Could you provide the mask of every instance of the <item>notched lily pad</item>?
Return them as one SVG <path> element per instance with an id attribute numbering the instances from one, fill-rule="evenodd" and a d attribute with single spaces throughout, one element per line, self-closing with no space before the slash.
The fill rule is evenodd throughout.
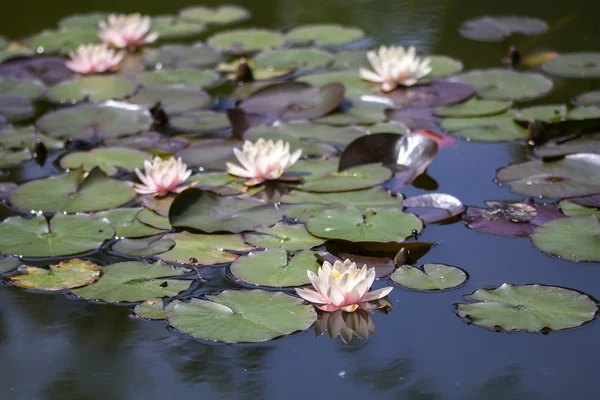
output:
<path id="1" fill-rule="evenodd" d="M 274 49 L 281 47 L 286 43 L 286 38 L 281 34 L 277 32 L 264 29 L 239 29 L 237 30 L 231 30 L 215 34 L 208 38 L 207 43 L 213 48 L 235 54 L 237 54 Z"/>
<path id="2" fill-rule="evenodd" d="M 409 265 L 400 266 L 391 276 L 392 281 L 405 288 L 422 291 L 437 291 L 455 288 L 463 284 L 469 278 L 465 271 L 459 268 L 443 264 L 433 264 L 429 263 L 424 265 L 420 268 L 416 268 Z"/>
<path id="3" fill-rule="evenodd" d="M 128 80 L 117 76 L 103 75 L 98 76 L 85 76 L 70 80 L 64 81 L 52 87 L 48 91 L 47 96 L 50 101 L 58 103 L 74 103 L 86 100 L 90 102 L 98 102 L 121 99 L 133 93 L 136 88 L 134 84 Z"/>
<path id="4" fill-rule="evenodd" d="M 466 82 L 474 86 L 478 96 L 486 100 L 521 101 L 532 100 L 541 97 L 546 94 L 553 88 L 553 84 L 552 80 L 540 74 L 534 73 L 519 72 L 505 69 L 489 69 L 485 70 L 473 70 L 466 73 L 455 76 L 454 79 Z"/>
<path id="5" fill-rule="evenodd" d="M 542 69 L 549 74 L 566 77 L 575 78 L 600 78 L 600 52 L 581 52 L 579 53 L 564 53 L 548 61 L 542 65 Z"/>
<path id="6" fill-rule="evenodd" d="M 132 238 L 150 236 L 166 231 L 143 223 L 137 219 L 137 216 L 144 208 L 121 208 L 119 209 L 114 209 L 102 212 L 95 213 L 92 215 L 94 219 L 101 220 L 106 218 L 116 230 L 116 237 L 125 238 Z"/>
<path id="7" fill-rule="evenodd" d="M 61 167 L 67 169 L 73 169 L 82 168 L 87 171 L 97 167 L 101 169 L 106 175 L 114 175 L 118 173 L 118 168 L 127 170 L 142 169 L 144 161 L 150 158 L 150 154 L 139 151 L 125 148 L 113 147 L 104 147 L 85 152 L 73 152 L 68 154 L 60 160 Z"/>
<path id="8" fill-rule="evenodd" d="M 115 243 L 111 248 L 114 252 L 130 256 L 142 257 L 151 256 L 169 251 L 171 249 L 175 246 L 175 241 L 171 239 L 164 239 L 158 236 L 153 236 L 153 237 L 137 239 L 123 239 Z"/>
<path id="9" fill-rule="evenodd" d="M 532 236 L 532 243 L 541 250 L 559 257 L 572 261 L 577 261 L 600 262 L 600 224 L 596 215 L 587 217 L 567 218 L 555 220 L 548 223 L 537 228 Z"/>
<path id="10" fill-rule="evenodd" d="M 303 70 L 324 68 L 330 65 L 333 61 L 333 56 L 328 52 L 321 50 L 309 48 L 294 48 L 290 49 L 282 49 L 259 53 L 253 60 L 256 67 L 271 70 L 295 70 L 299 69 Z"/>
<path id="11" fill-rule="evenodd" d="M 85 286 L 93 283 L 99 279 L 102 273 L 102 269 L 91 261 L 76 259 L 72 259 L 65 262 L 61 262 L 55 265 L 51 265 L 49 269 L 27 266 L 20 267 L 19 271 L 23 274 L 9 277 L 10 281 L 15 285 L 22 288 L 49 291 L 60 291 L 73 288 Z"/>
<path id="12" fill-rule="evenodd" d="M 298 27 L 287 33 L 288 39 L 302 43 L 307 43 L 307 42 L 322 46 L 335 46 L 342 45 L 358 41 L 364 37 L 364 33 L 361 29 L 333 24 L 316 24 L 312 25 L 306 25 Z"/>
<path id="13" fill-rule="evenodd" d="M 488 42 L 501 42 L 506 38 L 516 33 L 526 35 L 536 35 L 541 34 L 547 31 L 549 27 L 547 23 L 541 19 L 528 17 L 514 16 L 483 16 L 465 21 L 460 28 L 460 34 L 465 37 L 474 40 Z"/>
<path id="14" fill-rule="evenodd" d="M 129 98 L 128 102 L 140 105 L 147 108 L 152 108 L 159 104 L 167 115 L 179 114 L 206 107 L 211 103 L 211 96 L 203 90 L 198 88 L 181 85 L 167 85 L 163 86 L 151 86 L 141 88 L 134 96 Z"/>
<path id="15" fill-rule="evenodd" d="M 171 302 L 166 306 L 161 298 L 157 298 L 155 299 L 147 300 L 137 305 L 133 309 L 134 317 L 138 318 L 142 318 L 152 320 L 166 320 L 168 311 L 172 309 L 177 302 Z"/>
<path id="16" fill-rule="evenodd" d="M 200 43 L 193 45 L 166 45 L 155 49 L 151 49 L 144 53 L 142 60 L 144 64 L 148 67 L 159 69 L 194 69 L 211 67 L 223 60 L 223 56 L 220 52 Z"/>
<path id="17" fill-rule="evenodd" d="M 257 228 L 255 233 L 247 233 L 243 236 L 245 241 L 253 246 L 265 248 L 276 248 L 281 247 L 289 251 L 308 249 L 321 244 L 325 241 L 316 237 L 307 232 L 306 228 L 300 224 L 290 225 L 282 223 L 278 223 L 271 227 L 265 228 Z"/>

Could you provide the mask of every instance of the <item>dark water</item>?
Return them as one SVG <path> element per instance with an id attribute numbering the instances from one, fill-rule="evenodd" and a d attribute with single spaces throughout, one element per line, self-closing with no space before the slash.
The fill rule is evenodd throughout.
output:
<path id="1" fill-rule="evenodd" d="M 594 321 L 581 328 L 546 335 L 519 333 L 497 333 L 465 324 L 454 315 L 451 305 L 478 288 L 510 282 L 515 284 L 538 283 L 576 288 L 600 299 L 600 266 L 593 264 L 578 264 L 550 258 L 531 246 L 528 240 L 495 237 L 468 230 L 460 223 L 428 226 L 421 239 L 441 242 L 420 262 L 441 262 L 461 266 L 471 274 L 465 287 L 438 294 L 409 292 L 396 287 L 390 297 L 394 305 L 389 315 L 375 314 L 377 334 L 365 341 L 356 339 L 349 344 L 329 341 L 326 336 L 315 339 L 310 331 L 260 345 L 212 345 L 194 341 L 166 329 L 166 324 L 130 320 L 127 307 L 93 305 L 70 300 L 63 296 L 38 295 L 7 287 L 0 289 L 0 399 L 185 399 L 240 398 L 256 399 L 345 398 L 473 400 L 597 398 L 599 321 Z M 244 25 L 286 29 L 309 22 L 338 22 L 358 26 L 368 31 L 375 42 L 414 44 L 425 52 L 445 54 L 464 60 L 466 69 L 498 65 L 506 45 L 472 42 L 458 36 L 457 29 L 463 19 L 484 14 L 521 14 L 541 17 L 552 23 L 552 31 L 538 38 L 519 38 L 514 42 L 523 52 L 550 50 L 598 50 L 600 35 L 597 25 L 600 3 L 590 0 L 492 0 L 248 0 L 235 2 L 253 11 L 253 19 Z M 485 199 L 519 199 L 492 181 L 496 168 L 525 159 L 528 153 L 524 144 L 481 144 L 461 142 L 454 148 L 442 152 L 429 169 L 429 175 L 438 182 L 439 191 L 453 194 L 469 205 L 481 205 Z M 95 10 L 159 14 L 174 13 L 191 2 L 184 0 L 160 2 L 106 0 L 99 3 L 61 0 L 50 2 L 37 0 L 14 2 L 0 14 L 0 33 L 14 39 L 53 25 L 62 15 Z M 562 102 L 592 86 L 591 82 L 555 79 L 555 89 L 543 103 Z M 222 270 L 212 272 L 213 283 L 225 281 Z M 419 189 L 407 188 L 406 194 L 420 193 Z M 202 4 L 219 4 L 208 0 Z"/>

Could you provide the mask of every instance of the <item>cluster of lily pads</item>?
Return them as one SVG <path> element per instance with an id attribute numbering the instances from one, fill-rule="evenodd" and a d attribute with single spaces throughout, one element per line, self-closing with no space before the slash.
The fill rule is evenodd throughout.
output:
<path id="1" fill-rule="evenodd" d="M 543 61 L 540 72 L 513 50 L 510 67 L 462 72 L 462 62 L 443 55 L 417 56 L 415 48 L 383 47 L 374 52 L 362 29 L 329 24 L 301 26 L 285 33 L 251 28 L 218 31 L 222 25 L 249 20 L 249 12 L 236 6 L 191 7 L 174 16 L 145 17 L 92 14 L 70 16 L 60 21 L 57 27 L 16 42 L 0 39 L 0 167 L 10 175 L 18 171 L 34 171 L 35 179 L 0 183 L 0 198 L 11 216 L 0 223 L 0 270 L 8 284 L 37 291 L 64 293 L 83 300 L 133 306 L 134 317 L 166 321 L 174 328 L 193 337 L 230 343 L 263 341 L 311 328 L 348 341 L 375 332 L 369 313 L 392 306 L 386 297 L 392 287 L 369 291 L 376 278 L 409 290 L 436 292 L 460 287 L 470 276 L 461 268 L 443 264 L 413 265 L 436 244 L 418 240 L 427 224 L 463 218 L 469 228 L 500 235 L 529 237 L 540 250 L 573 261 L 600 262 L 600 136 L 589 132 L 600 129 L 600 93 L 590 92 L 577 97 L 572 104 L 526 107 L 520 103 L 545 96 L 553 87 L 552 75 L 593 79 L 600 77 L 600 53 L 555 54 L 529 58 Z M 452 194 L 432 193 L 406 198 L 399 191 L 424 173 L 439 151 L 450 151 L 457 138 L 486 142 L 529 141 L 533 148 L 531 161 L 498 170 L 497 181 L 527 198 L 521 202 L 489 201 L 486 208 L 466 207 Z M 494 329 L 540 331 L 573 328 L 593 319 L 599 309 L 591 297 L 563 287 L 506 284 L 476 291 L 455 307 L 458 316 L 474 324 Z M 487 17 L 466 22 L 460 33 L 474 40 L 501 40 L 511 33 L 540 34 L 547 28 L 543 21 L 510 17 Z M 208 293 L 201 288 L 218 271 L 236 288 Z M 119 262 L 103 265 L 93 262 L 102 253 Z M 557 199 L 558 203 L 533 201 L 533 197 Z M 207 30 L 206 41 L 194 41 Z"/>

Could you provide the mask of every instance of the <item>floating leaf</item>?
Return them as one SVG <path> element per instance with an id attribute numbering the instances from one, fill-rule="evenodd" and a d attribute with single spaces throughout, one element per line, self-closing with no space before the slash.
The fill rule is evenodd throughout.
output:
<path id="1" fill-rule="evenodd" d="M 310 218 L 307 223 L 307 228 L 309 232 L 316 236 L 331 239 L 340 239 L 355 242 L 401 242 L 412 235 L 414 231 L 420 232 L 423 227 L 422 223 L 416 216 L 397 210 L 371 210 L 361 211 L 354 207 L 349 207 L 345 209 L 339 209 L 327 210 Z"/>
<path id="2" fill-rule="evenodd" d="M 345 87 L 347 96 L 351 92 L 356 94 L 354 97 L 373 92 L 377 90 L 378 87 L 366 81 L 359 77 L 358 73 L 342 71 L 342 72 L 335 71 L 331 72 L 320 73 L 302 76 L 298 80 L 298 81 L 307 83 L 313 86 L 321 86 L 333 83 L 337 83 L 341 84 Z"/>
<path id="3" fill-rule="evenodd" d="M 277 50 L 260 53 L 253 59 L 256 66 L 260 68 L 275 70 L 315 69 L 324 68 L 330 65 L 333 61 L 333 56 L 328 52 L 322 50 L 307 48 L 294 48 Z"/>
<path id="4" fill-rule="evenodd" d="M 1 117 L 10 122 L 15 122 L 24 120 L 32 117 L 35 113 L 35 109 L 30 99 L 16 95 L 0 94 L 0 119 Z"/>
<path id="5" fill-rule="evenodd" d="M 286 38 L 278 32 L 262 29 L 239 29 L 237 30 L 232 30 L 215 34 L 210 37 L 207 42 L 213 48 L 236 54 L 268 50 L 282 47 L 286 42 Z"/>
<path id="6" fill-rule="evenodd" d="M 402 135 L 410 133 L 410 128 L 403 123 L 394 121 L 392 121 L 385 123 L 379 123 L 368 127 L 368 131 L 370 134 L 379 133 L 394 133 Z"/>
<path id="7" fill-rule="evenodd" d="M 35 56 L 33 57 L 23 57 L 12 60 L 8 60 L 0 65 L 0 75 L 6 78 L 25 79 L 36 79 L 41 81 L 47 85 L 55 84 L 66 79 L 75 73 L 65 66 L 65 59 L 57 57 L 45 57 Z"/>
<path id="8" fill-rule="evenodd" d="M 319 124 L 344 126 L 347 125 L 370 125 L 381 122 L 386 120 L 385 110 L 391 106 L 390 104 L 367 100 L 355 99 L 343 101 L 338 111 L 315 120 L 312 122 Z"/>
<path id="9" fill-rule="evenodd" d="M 220 80 L 219 74 L 211 70 L 179 69 L 160 69 L 162 70 L 148 71 L 143 73 L 138 76 L 137 80 L 141 85 L 150 86 L 181 85 L 204 88 L 212 86 Z"/>
<path id="10" fill-rule="evenodd" d="M 600 106 L 600 90 L 591 91 L 585 92 L 576 97 L 572 102 L 578 106 Z"/>
<path id="11" fill-rule="evenodd" d="M 63 256 L 81 253 L 96 249 L 115 235 L 112 227 L 107 221 L 95 220 L 90 217 L 82 215 L 66 215 L 58 214 L 48 221 L 42 216 L 37 216 L 30 219 L 19 217 L 9 217 L 0 224 L 0 251 L 4 253 L 24 257 L 50 257 Z"/>
<path id="12" fill-rule="evenodd" d="M 441 221 L 453 217 L 462 213 L 465 209 L 461 202 L 455 197 L 447 194 L 437 193 L 430 194 L 425 194 L 412 197 L 405 199 L 401 204 L 406 207 L 405 212 L 416 214 L 420 218 L 426 223 L 432 223 Z"/>
<path id="13" fill-rule="evenodd" d="M 44 96 L 46 89 L 45 85 L 41 81 L 28 79 L 22 79 L 4 78 L 0 77 L 0 94 L 5 95 L 14 95 L 24 97 L 33 100 L 38 99 Z"/>
<path id="14" fill-rule="evenodd" d="M 290 31 L 287 35 L 288 39 L 298 42 L 312 42 L 317 45 L 324 46 L 333 46 L 342 45 L 358 41 L 364 37 L 364 32 L 357 28 L 349 27 L 333 24 L 316 24 L 312 25 L 306 25 L 298 27 Z"/>
<path id="15" fill-rule="evenodd" d="M 112 251 L 122 254 L 130 256 L 142 257 L 151 256 L 169 251 L 171 249 L 175 246 L 175 242 L 171 239 L 164 239 L 160 237 L 154 236 L 153 237 L 138 239 L 123 239 L 115 243 L 112 247 Z"/>
<path id="16" fill-rule="evenodd" d="M 113 99 L 111 100 L 121 99 L 131 94 L 135 91 L 135 85 L 128 80 L 115 76 L 105 75 L 99 76 L 89 76 L 81 77 L 71 80 L 64 81 L 50 88 L 47 95 L 49 100 L 58 103 L 74 103 L 86 100 L 92 102 L 100 102 Z"/>
<path id="17" fill-rule="evenodd" d="M 544 143 L 541 147 L 536 147 L 534 151 L 536 156 L 542 158 L 546 157 L 548 158 L 577 153 L 600 153 L 600 134 L 587 134 L 580 137 L 565 138 L 561 138 Z M 0 142 L 2 137 L 0 134 Z"/>
<path id="18" fill-rule="evenodd" d="M 180 114 L 205 107 L 210 104 L 211 100 L 210 95 L 201 89 L 180 85 L 168 85 L 164 86 L 156 86 L 144 87 L 139 90 L 136 95 L 128 99 L 129 102 L 142 105 L 148 108 L 153 108 L 156 104 L 160 104 L 161 108 L 169 115 L 174 114 Z"/>
<path id="19" fill-rule="evenodd" d="M 391 276 L 392 281 L 405 288 L 422 291 L 436 291 L 454 288 L 463 284 L 468 278 L 466 272 L 459 268 L 443 264 L 430 264 L 425 264 L 420 268 L 416 268 L 409 265 L 400 266 Z"/>
<path id="20" fill-rule="evenodd" d="M 489 42 L 500 42 L 513 34 L 517 33 L 527 35 L 536 35 L 544 33 L 548 30 L 548 24 L 543 20 L 536 18 L 513 16 L 483 16 L 465 21 L 460 28 L 460 34 L 465 37 L 473 40 Z"/>
<path id="21" fill-rule="evenodd" d="M 199 111 L 194 111 L 179 115 L 169 120 L 171 126 L 178 130 L 192 132 L 209 132 L 221 130 L 224 130 L 230 127 L 229 119 L 226 114 L 212 111 L 201 110 Z"/>
<path id="22" fill-rule="evenodd" d="M 15 285 L 22 288 L 49 291 L 59 291 L 89 285 L 93 283 L 99 279 L 102 273 L 102 269 L 98 266 L 90 261 L 76 259 L 72 259 L 65 262 L 61 262 L 56 265 L 51 265 L 48 269 L 26 266 L 20 268 L 21 275 L 16 275 L 9 278 Z"/>
<path id="23" fill-rule="evenodd" d="M 136 216 L 137 219 L 144 224 L 163 230 L 170 230 L 171 226 L 167 217 L 161 215 L 149 209 L 143 208 Z"/>
<path id="24" fill-rule="evenodd" d="M 220 139 L 206 139 L 193 143 L 187 148 L 176 153 L 176 156 L 182 158 L 183 162 L 190 166 L 204 168 L 225 169 L 227 162 L 235 162 L 235 157 L 233 151 L 235 147 L 242 148 L 242 142 L 238 140 Z"/>
<path id="25" fill-rule="evenodd" d="M 374 268 L 376 272 L 377 279 L 385 278 L 389 276 L 394 272 L 397 267 L 396 263 L 391 259 L 387 257 L 374 257 L 364 256 L 347 253 L 341 252 L 343 253 L 338 253 L 338 255 L 342 261 L 348 259 L 352 262 L 356 263 L 358 267 L 362 266 L 367 265 L 369 269 Z M 335 263 L 335 260 L 328 262 Z"/>
<path id="26" fill-rule="evenodd" d="M 250 13 L 245 9 L 241 7 L 233 5 L 224 5 L 214 8 L 199 6 L 193 6 L 181 10 L 179 16 L 185 20 L 198 23 L 219 24 L 229 24 L 242 21 L 247 19 L 250 17 Z"/>
<path id="27" fill-rule="evenodd" d="M 565 105 L 545 105 L 541 106 L 535 106 L 522 109 L 517 112 L 514 120 L 523 122 L 540 121 L 548 123 L 556 123 L 564 120 L 567 116 L 567 109 Z"/>
<path id="28" fill-rule="evenodd" d="M 470 323 L 487 328 L 498 328 L 510 331 L 523 330 L 531 332 L 539 332 L 547 329 L 558 330 L 577 327 L 593 319 L 598 309 L 594 302 L 587 296 L 575 291 L 558 287 L 538 285 L 524 285 L 518 286 L 506 283 L 501 286 L 492 290 L 486 289 L 480 289 L 464 298 L 475 303 L 457 305 L 457 313 L 459 317 L 468 319 Z"/>
<path id="29" fill-rule="evenodd" d="M 430 61 L 431 71 L 428 75 L 428 77 L 433 78 L 438 78 L 447 77 L 455 74 L 463 70 L 463 63 L 456 59 L 447 56 L 441 55 L 429 55 L 428 57 Z"/>
<path id="30" fill-rule="evenodd" d="M 75 152 L 68 154 L 60 160 L 61 167 L 67 169 L 72 169 L 83 168 L 86 172 L 98 167 L 107 175 L 114 175 L 118 173 L 118 168 L 129 170 L 133 170 L 137 168 L 142 169 L 144 161 L 150 158 L 150 154 L 139 151 L 125 148 L 111 147 L 104 147 L 85 152 Z"/>
<path id="31" fill-rule="evenodd" d="M 546 252 L 571 261 L 581 261 L 600 262 L 600 224 L 596 215 L 589 216 L 591 217 L 567 218 L 552 221 L 537 228 L 532 236 L 532 243 L 541 250 Z"/>
<path id="32" fill-rule="evenodd" d="M 593 106 L 586 107 L 577 107 L 570 110 L 567 118 L 570 120 L 577 120 L 596 119 L 600 118 L 600 108 Z"/>
<path id="33" fill-rule="evenodd" d="M 65 53 L 76 50 L 81 45 L 94 43 L 98 43 L 99 40 L 95 31 L 85 30 L 77 30 L 72 29 L 59 31 L 49 30 L 45 30 L 27 39 L 26 41 L 29 46 L 36 49 L 39 54 L 44 53 Z"/>
<path id="34" fill-rule="evenodd" d="M 137 305 L 133 308 L 134 314 L 135 312 L 135 317 L 139 317 L 152 320 L 166 320 L 168 311 L 170 311 L 177 302 L 171 302 L 165 307 L 162 299 L 158 298 L 156 299 L 147 300 Z"/>
<path id="35" fill-rule="evenodd" d="M 178 303 L 168 312 L 168 322 L 179 331 L 200 339 L 230 343 L 241 342 L 262 342 L 281 336 L 308 329 L 314 322 L 317 316 L 313 306 L 302 304 L 302 300 L 283 293 L 261 291 L 263 290 L 239 291 L 227 290 L 215 296 L 206 296 L 210 301 L 195 299 L 191 299 L 189 303 Z"/>
<path id="36" fill-rule="evenodd" d="M 120 208 L 93 214 L 93 218 L 100 220 L 107 219 L 116 230 L 116 236 L 123 238 L 132 238 L 149 236 L 164 232 L 164 230 L 160 229 L 144 224 L 137 219 L 137 215 L 144 209 L 141 208 Z"/>
<path id="37" fill-rule="evenodd" d="M 31 159 L 31 154 L 29 150 L 11 151 L 0 150 L 0 168 L 15 166 L 19 164 L 24 161 Z"/>
<path id="38" fill-rule="evenodd" d="M 449 105 L 460 103 L 467 100 L 476 94 L 473 85 L 461 81 L 438 79 L 433 79 L 430 84 L 415 85 L 408 87 L 400 87 L 386 94 L 398 107 L 412 106 L 419 107 L 433 107 Z"/>
<path id="39" fill-rule="evenodd" d="M 232 262 L 240 256 L 226 251 L 241 251 L 245 252 L 253 250 L 254 248 L 245 244 L 244 241 L 240 235 L 218 235 L 196 234 L 188 232 L 181 232 L 163 236 L 163 239 L 172 239 L 175 243 L 175 247 L 168 251 L 159 255 L 160 259 L 176 263 L 192 265 L 212 265 Z"/>
<path id="40" fill-rule="evenodd" d="M 247 137 L 259 137 L 265 135 L 270 135 L 275 133 L 287 135 L 298 139 L 314 141 L 320 141 L 341 146 L 346 146 L 354 140 L 367 134 L 364 130 L 359 129 L 355 127 L 337 127 L 321 125 L 317 125 L 309 123 L 281 123 L 276 126 L 259 126 L 251 129 L 243 136 Z"/>
<path id="41" fill-rule="evenodd" d="M 175 268 L 165 263 L 147 264 L 140 262 L 122 262 L 102 267 L 103 275 L 95 284 L 71 291 L 76 295 L 87 300 L 100 300 L 110 303 L 125 301 L 130 302 L 135 302 L 162 297 L 172 297 L 189 288 L 193 281 L 187 280 L 176 280 L 166 278 L 181 276 L 191 271 L 189 269 L 181 268 Z"/>
<path id="42" fill-rule="evenodd" d="M 600 212 L 597 208 L 586 207 L 579 205 L 570 201 L 561 201 L 559 204 L 561 210 L 566 216 L 571 217 L 587 217 L 595 215 L 600 219 Z"/>
<path id="43" fill-rule="evenodd" d="M 198 35 L 204 32 L 206 28 L 204 24 L 189 22 L 175 18 L 175 17 L 166 15 L 168 16 L 156 16 L 152 18 L 150 30 L 158 33 L 161 40 L 181 38 L 185 38 Z"/>
<path id="44" fill-rule="evenodd" d="M 596 52 L 581 52 L 579 53 L 564 53 L 548 61 L 542 65 L 542 69 L 549 74 L 566 77 L 575 78 L 600 78 L 600 53 Z"/>
<path id="45" fill-rule="evenodd" d="M 500 69 L 487 69 L 485 70 L 473 70 L 463 74 L 457 75 L 455 79 L 469 83 L 475 87 L 478 96 L 482 98 L 491 100 L 520 101 L 532 100 L 541 97 L 549 92 L 553 86 L 552 80 L 540 74 L 534 73 L 517 72 L 512 70 Z"/>
<path id="46" fill-rule="evenodd" d="M 302 203 L 298 204 L 289 204 L 281 205 L 280 207 L 283 211 L 286 217 L 301 223 L 306 223 L 310 217 L 319 214 L 324 211 L 329 209 L 340 208 L 345 208 L 345 206 L 338 204 L 329 204 L 307 203 Z"/>
<path id="47" fill-rule="evenodd" d="M 156 132 L 144 132 L 133 136 L 123 138 L 105 140 L 107 141 L 103 142 L 108 146 L 133 148 L 144 151 L 173 153 L 187 148 L 190 144 L 188 139 L 180 137 L 165 137 Z"/>
<path id="48" fill-rule="evenodd" d="M 402 207 L 400 199 L 392 195 L 386 190 L 380 187 L 376 187 L 364 190 L 357 190 L 348 192 L 328 193 L 313 193 L 298 191 L 293 191 L 281 197 L 281 203 L 315 203 L 328 205 L 339 204 L 346 206 L 353 206 L 359 209 L 363 210 L 367 208 L 384 208 L 399 209 Z"/>
<path id="49" fill-rule="evenodd" d="M 528 136 L 527 130 L 519 125 L 514 120 L 514 112 L 510 111 L 506 113 L 487 117 L 465 118 L 448 118 L 443 120 L 440 125 L 441 128 L 455 136 L 469 140 L 489 142 L 495 142 L 519 140 L 525 140 Z"/>
<path id="50" fill-rule="evenodd" d="M 278 223 L 271 227 L 255 229 L 257 233 L 245 233 L 244 238 L 245 242 L 257 247 L 266 248 L 276 248 L 281 247 L 286 250 L 291 251 L 307 249 L 323 244 L 324 240 L 316 237 L 307 232 L 306 228 L 302 224 L 289 225 L 282 223 Z"/>
<path id="51" fill-rule="evenodd" d="M 64 141 L 53 139 L 35 131 L 34 127 L 24 127 L 22 128 L 10 128 L 0 131 L 0 147 L 8 149 L 33 149 L 37 143 L 42 143 L 48 149 L 53 150 L 62 149 L 64 146 Z"/>
<path id="52" fill-rule="evenodd" d="M 142 60 L 146 66 L 158 69 L 195 69 L 211 67 L 217 64 L 223 59 L 223 55 L 219 52 L 201 43 L 189 46 L 187 45 L 166 45 L 156 49 L 152 49 L 144 53 Z"/>
<path id="53" fill-rule="evenodd" d="M 275 126 L 261 126 L 247 130 L 244 135 L 244 139 L 254 142 L 262 138 L 266 140 L 272 139 L 275 143 L 279 140 L 286 142 L 290 145 L 290 153 L 302 148 L 302 155 L 307 157 L 318 156 L 335 156 L 338 152 L 336 147 L 327 143 L 323 143 L 319 141 L 312 141 L 299 139 L 286 133 L 289 129 L 286 124 L 282 123 Z M 303 129 L 297 131 L 292 127 L 293 134 L 301 134 Z M 313 126 L 318 129 L 317 125 L 305 124 Z"/>
<path id="54" fill-rule="evenodd" d="M 484 100 L 474 98 L 457 105 L 443 107 L 435 111 L 435 116 L 450 118 L 461 118 L 482 117 L 500 114 L 508 110 L 512 105 L 512 101 Z"/>
<path id="55" fill-rule="evenodd" d="M 100 12 L 90 12 L 92 13 L 78 14 L 74 14 L 63 18 L 59 20 L 58 25 L 62 30 L 77 30 L 75 31 L 88 30 L 93 32 L 97 31 L 99 22 L 107 18 L 107 14 Z"/>

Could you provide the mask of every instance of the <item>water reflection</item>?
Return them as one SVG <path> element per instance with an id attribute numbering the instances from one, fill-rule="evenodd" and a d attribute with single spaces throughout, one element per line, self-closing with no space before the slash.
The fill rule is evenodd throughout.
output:
<path id="1" fill-rule="evenodd" d="M 320 314 L 314 328 L 316 338 L 327 332 L 330 339 L 335 340 L 339 335 L 344 343 L 350 343 L 354 335 L 361 339 L 368 339 L 370 333 L 375 334 L 376 332 L 374 323 L 369 312 L 361 309 L 351 313 L 340 310 L 333 312 L 324 312 Z"/>

